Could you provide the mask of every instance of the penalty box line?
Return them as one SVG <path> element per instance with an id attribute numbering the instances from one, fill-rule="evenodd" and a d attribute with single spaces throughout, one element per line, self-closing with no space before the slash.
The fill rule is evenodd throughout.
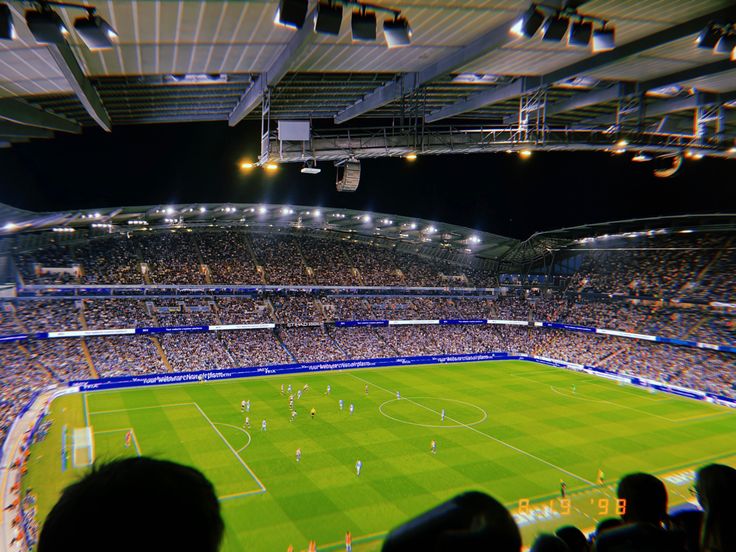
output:
<path id="1" fill-rule="evenodd" d="M 138 457 L 142 456 L 142 452 L 136 435 L 133 427 L 128 427 L 126 428 L 120 428 L 108 430 L 99 431 L 95 431 L 94 434 L 99 435 L 113 433 L 126 432 L 130 431 L 135 449 Z"/>
<path id="2" fill-rule="evenodd" d="M 445 415 L 445 418 L 458 424 L 512 450 L 535 460 L 579 480 L 584 482 L 589 485 L 596 485 L 592 482 L 559 466 L 495 437 L 491 435 L 450 417 Z M 392 391 L 374 383 L 353 374 L 347 374 L 354 378 L 376 387 L 394 396 Z M 433 409 L 422 404 L 407 398 L 402 398 L 402 400 L 406 400 L 411 403 L 437 415 L 440 416 L 440 413 Z"/>
<path id="3" fill-rule="evenodd" d="M 222 434 L 200 406 L 195 402 L 188 402 L 186 403 L 176 403 L 118 409 L 100 411 L 94 412 L 87 409 L 89 416 L 122 413 L 139 410 L 156 409 L 161 409 L 186 406 L 196 408 L 199 413 L 210 426 L 251 477 L 257 484 L 259 488 L 257 491 L 249 491 L 241 493 L 235 493 L 221 497 L 217 497 L 221 500 L 237 498 L 254 494 L 261 494 L 267 491 L 266 487 Z"/>

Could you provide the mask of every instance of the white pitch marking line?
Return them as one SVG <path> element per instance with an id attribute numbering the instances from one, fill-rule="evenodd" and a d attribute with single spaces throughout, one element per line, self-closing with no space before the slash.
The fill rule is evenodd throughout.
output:
<path id="1" fill-rule="evenodd" d="M 472 426 L 463 423 L 448 416 L 445 418 L 465 427 L 498 443 L 519 453 L 529 457 L 590 485 L 596 485 L 592 482 L 584 478 L 550 462 L 512 445 L 487 433 L 481 431 Z M 368 384 L 373 385 L 393 395 L 393 392 L 381 386 L 350 373 L 349 375 Z M 440 413 L 426 406 L 409 399 L 403 399 L 434 413 L 439 416 Z"/>
<path id="2" fill-rule="evenodd" d="M 248 438 L 248 442 L 242 447 L 235 452 L 239 453 L 246 448 L 248 447 L 251 442 L 251 436 L 249 432 L 242 428 L 228 423 L 224 423 L 212 422 L 216 425 L 230 427 L 245 433 Z"/>
<path id="3" fill-rule="evenodd" d="M 188 403 L 181 403 L 163 404 L 147 406 L 102 411 L 90 412 L 90 415 L 109 414 L 141 410 L 152 409 L 159 409 L 172 407 L 191 406 L 196 405 L 196 403 L 190 402 Z"/>
<path id="4" fill-rule="evenodd" d="M 230 444 L 224 437 L 211 420 L 196 402 L 190 404 L 193 404 L 222 440 L 243 466 L 264 492 L 266 491 L 266 487 L 254 473 Z"/>

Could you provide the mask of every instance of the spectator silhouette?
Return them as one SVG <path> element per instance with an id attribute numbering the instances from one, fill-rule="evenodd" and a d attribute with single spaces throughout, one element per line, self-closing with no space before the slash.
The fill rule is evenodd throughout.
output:
<path id="1" fill-rule="evenodd" d="M 190 550 L 200 552 L 216 552 L 220 547 L 224 529 L 219 503 L 212 484 L 196 469 L 167 461 L 142 457 L 119 460 L 96 466 L 82 479 L 66 488 L 46 519 L 39 538 L 38 552 L 52 552 L 72 550 L 79 552 L 107 551 L 116 552 L 135 550 L 139 552 L 151 552 L 165 550 Z"/>
<path id="2" fill-rule="evenodd" d="M 390 552 L 410 550 L 418 550 L 440 552 L 453 552 L 459 550 L 492 550 L 496 552 L 520 552 L 522 544 L 520 532 L 512 516 L 501 503 L 486 494 L 478 492 L 466 492 L 409 521 L 390 532 L 383 545 L 382 552 Z"/>
<path id="3" fill-rule="evenodd" d="M 619 483 L 617 491 L 618 498 L 626 501 L 625 512 L 622 517 L 626 523 L 643 522 L 650 523 L 659 527 L 667 520 L 667 506 L 668 500 L 667 491 L 664 483 L 654 476 L 646 473 L 635 473 L 624 476 Z"/>
<path id="4" fill-rule="evenodd" d="M 555 535 L 565 542 L 571 552 L 588 552 L 589 548 L 587 539 L 582 531 L 576 527 L 572 526 L 565 526 L 555 530 Z"/>
<path id="5" fill-rule="evenodd" d="M 717 464 L 710 464 L 700 469 L 696 474 L 696 482 L 695 486 L 697 499 L 704 511 L 701 533 L 701 552 L 730 552 L 736 549 L 736 506 L 733 502 L 736 498 L 736 469 L 725 465 Z"/>
<path id="6" fill-rule="evenodd" d="M 557 536 L 549 534 L 542 534 L 537 537 L 529 552 L 570 552 L 570 549 L 565 542 L 565 541 Z"/>

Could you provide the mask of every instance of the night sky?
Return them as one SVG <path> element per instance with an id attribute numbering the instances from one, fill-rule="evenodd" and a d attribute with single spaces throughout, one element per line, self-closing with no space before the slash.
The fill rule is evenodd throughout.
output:
<path id="1" fill-rule="evenodd" d="M 237 165 L 242 158 L 257 158 L 260 123 L 247 122 L 230 129 L 225 122 L 117 127 L 110 134 L 89 127 L 80 135 L 57 134 L 53 140 L 37 140 L 0 151 L 0 202 L 35 211 L 139 205 L 205 202 L 281 203 L 350 208 L 412 216 L 457 224 L 522 239 L 537 231 L 629 218 L 676 214 L 736 212 L 736 188 L 733 184 L 735 161 L 708 159 L 685 162 L 677 176 L 665 180 L 652 177 L 652 163 L 631 163 L 629 154 L 537 152 L 528 161 L 506 154 L 420 157 L 414 164 L 402 159 L 363 160 L 361 184 L 356 193 L 336 193 L 332 163 L 321 163 L 321 175 L 302 175 L 298 164 L 284 164 L 274 176 L 257 169 L 243 175 Z"/>

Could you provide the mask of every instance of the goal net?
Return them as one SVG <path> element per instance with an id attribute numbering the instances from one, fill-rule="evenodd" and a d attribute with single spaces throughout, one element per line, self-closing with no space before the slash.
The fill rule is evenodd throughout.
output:
<path id="1" fill-rule="evenodd" d="M 75 468 L 89 466 L 94 462 L 94 441 L 91 427 L 74 428 L 72 435 L 72 463 Z"/>

